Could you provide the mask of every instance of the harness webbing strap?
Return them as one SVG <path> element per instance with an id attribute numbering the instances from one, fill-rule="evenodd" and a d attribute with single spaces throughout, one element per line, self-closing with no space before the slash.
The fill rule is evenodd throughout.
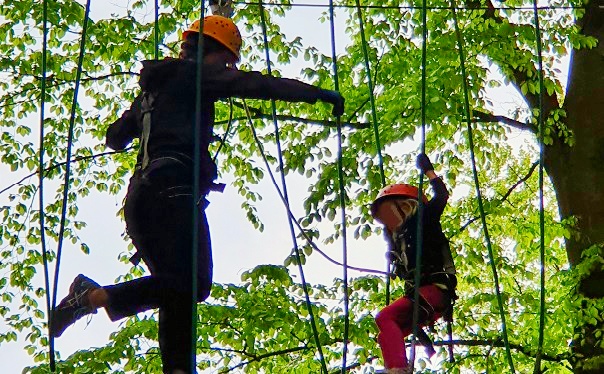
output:
<path id="1" fill-rule="evenodd" d="M 143 154 L 142 169 L 145 169 L 149 162 L 148 150 L 147 150 L 151 127 L 151 113 L 154 109 L 153 104 L 155 100 L 155 96 L 148 92 L 144 92 L 142 101 L 141 106 L 142 119 L 143 127 L 141 141 L 141 151 Z"/>
<path id="2" fill-rule="evenodd" d="M 448 245 L 443 245 L 442 248 L 442 254 L 443 266 L 445 273 L 453 275 L 456 275 L 456 270 L 452 255 L 451 249 L 450 247 L 450 243 L 446 244 Z"/>

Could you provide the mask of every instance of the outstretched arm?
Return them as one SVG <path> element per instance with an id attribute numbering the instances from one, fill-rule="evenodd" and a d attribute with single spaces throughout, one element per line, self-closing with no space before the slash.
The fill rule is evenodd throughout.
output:
<path id="1" fill-rule="evenodd" d="M 248 72 L 242 71 L 232 68 L 225 68 L 205 75 L 204 80 L 205 89 L 212 90 L 216 98 L 238 97 L 242 98 L 269 99 L 280 100 L 292 102 L 306 102 L 312 104 L 319 100 L 329 103 L 333 105 L 333 114 L 338 116 L 343 114 L 344 110 L 344 99 L 338 92 L 324 89 L 293 79 L 274 77 L 257 72 Z"/>

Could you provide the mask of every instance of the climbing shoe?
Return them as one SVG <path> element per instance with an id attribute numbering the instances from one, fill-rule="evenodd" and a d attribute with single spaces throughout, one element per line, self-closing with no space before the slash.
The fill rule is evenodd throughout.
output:
<path id="1" fill-rule="evenodd" d="M 97 314 L 96 309 L 91 306 L 88 297 L 90 292 L 101 287 L 100 285 L 85 276 L 81 274 L 75 278 L 70 287 L 69 293 L 52 312 L 50 324 L 50 332 L 53 337 L 60 337 L 66 328 L 73 324 L 79 319 L 88 314 Z"/>

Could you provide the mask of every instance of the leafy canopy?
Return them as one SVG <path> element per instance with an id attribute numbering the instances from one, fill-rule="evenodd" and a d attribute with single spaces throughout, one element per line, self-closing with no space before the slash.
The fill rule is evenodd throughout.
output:
<path id="1" fill-rule="evenodd" d="M 495 294 L 479 219 L 469 159 L 459 58 L 449 2 L 435 1 L 428 13 L 426 109 L 427 149 L 455 195 L 443 218 L 443 227 L 452 241 L 460 280 L 453 336 L 470 344 L 456 346 L 457 364 L 447 364 L 444 348 L 439 351 L 435 371 L 507 371 Z M 473 123 L 476 158 L 501 285 L 516 369 L 522 373 L 532 369 L 537 344 L 539 299 L 539 241 L 535 142 L 512 144 L 519 133 L 501 122 Z M 81 92 L 75 118 L 74 155 L 65 238 L 88 250 L 77 234 L 87 223 L 78 219 L 78 199 L 97 191 L 116 195 L 123 190 L 133 168 L 135 151 L 105 154 L 104 131 L 137 94 L 138 61 L 154 56 L 154 21 L 140 15 L 150 12 L 153 1 L 132 1 L 124 14 L 92 19 L 87 32 Z M 320 371 L 301 287 L 284 267 L 260 266 L 245 273 L 240 284 L 215 284 L 210 301 L 199 306 L 198 351 L 200 368 L 218 368 L 226 371 L 315 373 Z M 421 11 L 404 2 L 370 0 L 363 12 L 386 180 L 416 183 L 418 175 L 412 166 L 416 151 L 404 141 L 416 137 L 421 117 Z M 13 172 L 3 179 L 6 184 L 38 171 L 37 115 L 40 107 L 42 2 L 17 0 L 4 3 L 0 11 L 0 88 L 1 163 Z M 36 178 L 27 178 L 4 189 L 0 238 L 0 313 L 8 325 L 0 334 L 0 344 L 7 344 L 21 336 L 27 338 L 27 350 L 38 363 L 26 372 L 47 373 L 45 290 L 35 286 L 42 264 Z M 502 22 L 485 21 L 486 8 L 470 1 L 458 14 L 463 35 L 472 110 L 491 113 L 502 104 L 490 88 L 508 85 L 518 67 L 527 74 L 519 86 L 521 94 L 538 94 L 533 13 L 527 10 L 495 10 Z M 339 218 L 338 173 L 333 127 L 315 124 L 329 119 L 329 107 L 277 103 L 277 113 L 294 119 L 279 121 L 285 174 L 302 173 L 309 183 L 301 222 L 318 244 L 335 242 L 341 234 Z M 49 48 L 44 150 L 46 155 L 45 178 L 56 190 L 45 206 L 47 239 L 56 242 L 60 217 L 60 182 L 65 171 L 66 142 L 84 11 L 81 3 L 70 0 L 49 1 Z M 572 331 L 567 315 L 574 301 L 566 296 L 576 280 L 567 268 L 563 242 L 572 222 L 559 222 L 553 191 L 546 186 L 547 313 L 543 364 L 553 372 L 567 373 L 567 343 Z M 60 361 L 60 372 L 161 373 L 156 338 L 156 317 L 129 319 L 103 348 L 85 348 Z M 366 208 L 381 186 L 374 129 L 344 127 L 342 160 L 349 232 L 359 241 L 379 233 Z M 280 24 L 297 21 L 295 5 L 266 6 L 270 47 L 278 76 L 290 63 L 302 64 L 299 78 L 325 88 L 333 88 L 331 54 L 308 44 L 301 36 L 283 34 Z M 255 186 L 266 176 L 253 135 L 241 107 L 234 106 L 234 125 L 218 159 L 221 173 L 234 175 L 234 186 L 245 199 L 244 208 L 251 223 L 260 230 L 264 227 L 254 205 L 261 197 Z M 385 280 L 369 276 L 352 279 L 350 287 L 350 360 L 358 370 L 366 370 L 380 361 L 373 318 L 384 302 Z M 349 41 L 337 60 L 340 88 L 347 100 L 344 123 L 371 123 L 370 99 L 356 9 L 343 8 L 336 11 Z M 546 9 L 540 12 L 545 44 L 545 89 L 563 99 L 559 62 L 570 47 L 593 47 L 594 40 L 579 35 L 571 11 Z M 338 367 L 342 352 L 343 320 L 341 280 L 332 285 L 309 285 L 323 350 L 330 367 Z M 161 56 L 176 54 L 178 30 L 197 15 L 197 2 L 164 0 L 158 22 Z M 246 36 L 242 69 L 265 66 L 258 5 L 237 5 L 235 20 Z M 275 144 L 269 102 L 249 101 L 258 117 L 253 123 L 263 144 Z M 502 114 L 534 126 L 535 114 L 520 102 Z M 217 134 L 226 132 L 230 107 L 222 102 L 217 109 Z M 548 131 L 564 131 L 561 111 L 547 121 Z M 326 13 L 317 19 L 305 20 L 310 28 L 328 21 Z M 521 0 L 508 0 L 508 7 L 531 5 Z M 444 326 L 437 324 L 436 340 L 444 337 Z M 135 267 L 125 278 L 141 275 L 142 269 Z M 400 296 L 400 283 L 394 283 L 394 296 Z M 275 166 L 277 157 L 273 151 L 267 158 Z M 308 246 L 302 260 L 315 253 Z M 554 0 L 550 5 L 575 5 Z M 419 367 L 431 371 L 424 360 Z"/>

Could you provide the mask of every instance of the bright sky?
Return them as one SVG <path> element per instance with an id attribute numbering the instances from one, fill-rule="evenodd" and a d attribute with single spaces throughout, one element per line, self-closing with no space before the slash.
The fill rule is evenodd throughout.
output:
<path id="1" fill-rule="evenodd" d="M 211 203 L 207 210 L 212 235 L 214 259 L 214 281 L 222 283 L 239 283 L 241 273 L 259 264 L 281 264 L 290 251 L 292 246 L 285 210 L 270 181 L 266 179 L 257 189 L 263 195 L 263 200 L 257 204 L 258 213 L 265 225 L 264 233 L 258 233 L 247 220 L 241 207 L 242 199 L 233 188 L 228 187 L 223 194 L 213 193 L 208 197 Z M 59 299 L 65 295 L 72 280 L 78 273 L 83 273 L 103 285 L 112 284 L 117 277 L 125 273 L 128 267 L 117 261 L 118 254 L 124 253 L 127 243 L 122 240 L 125 224 L 115 215 L 122 203 L 123 194 L 117 197 L 104 193 L 93 193 L 79 202 L 80 214 L 77 218 L 88 223 L 88 227 L 81 231 L 81 238 L 92 247 L 89 257 L 65 242 L 58 295 Z M 55 340 L 56 348 L 65 358 L 76 350 L 105 345 L 110 333 L 118 328 L 119 324 L 110 322 L 102 310 L 87 324 L 83 319 L 68 329 L 61 338 Z M 300 35 L 306 45 L 313 45 L 330 55 L 329 24 L 318 21 L 324 9 L 316 8 L 294 8 L 282 24 L 282 31 L 290 37 Z M 384 246 L 381 238 L 355 242 L 349 229 L 349 265 L 381 270 L 385 267 Z M 316 253 L 309 258 L 305 267 L 305 273 L 308 282 L 330 284 L 334 278 L 342 276 L 342 269 L 329 263 Z M 27 365 L 32 364 L 32 360 L 23 350 L 23 341 L 9 344 L 3 343 L 0 352 L 0 361 L 5 373 L 18 373 Z M 293 175 L 287 177 L 289 193 L 294 214 L 299 217 L 303 214 L 302 202 L 307 195 L 308 181 L 303 176 Z M 113 3 L 92 2 L 91 17 L 95 19 L 110 17 L 112 13 L 123 14 L 124 6 Z M 511 107 L 519 105 L 519 97 L 510 96 L 509 90 L 492 90 L 493 96 L 501 98 L 497 112 L 504 113 Z M 319 246 L 333 258 L 341 262 L 342 246 L 340 242 L 328 247 Z M 300 65 L 295 63 L 283 69 L 284 76 L 293 77 L 299 76 Z M 337 40 L 339 54 L 343 49 L 344 45 L 342 16 L 337 26 L 338 34 Z M 326 4 L 327 0 L 308 0 L 304 3 Z M 19 178 L 3 178 L 2 187 Z M 299 280 L 297 268 L 291 268 L 291 273 Z M 221 181 L 229 184 L 231 176 L 226 176 Z M 359 272 L 349 271 L 349 276 L 359 276 Z M 151 18 L 153 13 L 151 8 L 146 16 Z M 523 135 L 518 141 L 526 141 Z M 40 302 L 43 306 L 45 301 L 41 298 Z M 409 152 L 417 152 L 412 147 Z"/>

